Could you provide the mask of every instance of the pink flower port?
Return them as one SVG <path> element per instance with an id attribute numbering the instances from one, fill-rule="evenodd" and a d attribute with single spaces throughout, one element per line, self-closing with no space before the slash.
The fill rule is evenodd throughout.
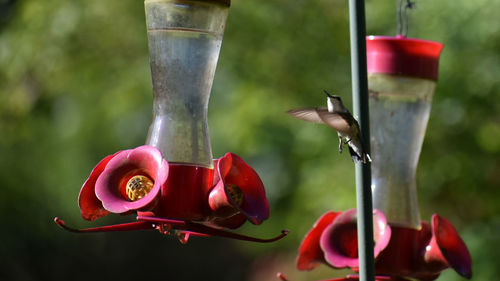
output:
<path id="1" fill-rule="evenodd" d="M 168 175 L 168 165 L 167 161 L 163 159 L 160 152 L 156 148 L 149 146 L 140 146 L 138 148 L 119 152 L 109 161 L 101 175 L 98 178 L 95 185 L 95 193 L 97 197 L 102 203 L 104 208 L 110 212 L 115 213 L 123 213 L 144 208 L 151 204 L 158 194 L 161 186 L 165 183 Z M 135 201 L 124 200 L 125 196 L 125 185 L 132 177 L 137 175 L 146 177 L 154 182 L 153 188 L 143 197 Z"/>
<path id="2" fill-rule="evenodd" d="M 305 237 L 299 249 L 299 253 L 297 259 L 297 266 L 299 270 L 312 270 L 321 263 L 337 268 L 344 268 L 346 267 L 357 268 L 359 264 L 357 254 L 358 248 L 357 241 L 356 212 L 355 208 L 344 212 L 328 212 L 322 215 L 314 225 L 310 232 Z M 374 252 L 376 256 L 386 247 L 391 236 L 391 229 L 388 225 L 385 217 L 382 212 L 374 209 L 374 230 L 375 248 Z"/>

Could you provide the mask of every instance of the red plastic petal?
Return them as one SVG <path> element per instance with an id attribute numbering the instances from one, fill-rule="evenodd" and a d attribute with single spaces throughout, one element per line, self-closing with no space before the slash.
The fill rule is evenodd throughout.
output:
<path id="1" fill-rule="evenodd" d="M 116 154 L 109 162 L 102 173 L 97 179 L 95 186 L 96 195 L 102 202 L 104 208 L 109 211 L 115 213 L 124 213 L 133 210 L 137 210 L 145 207 L 152 203 L 159 193 L 161 187 L 166 181 L 168 174 L 168 163 L 163 159 L 160 151 L 154 147 L 145 145 L 133 149 L 122 151 Z M 120 187 L 125 178 L 135 174 L 139 174 L 146 175 L 154 181 L 154 185 L 150 192 L 142 198 L 135 201 L 130 201 L 123 197 L 121 193 Z"/>
<path id="2" fill-rule="evenodd" d="M 253 168 L 246 163 L 238 156 L 228 152 L 224 157 L 220 158 L 217 167 L 220 180 L 218 184 L 219 188 L 214 188 L 213 192 L 217 192 L 217 190 L 224 190 L 223 194 L 218 195 L 223 196 L 225 200 L 229 201 L 230 205 L 238 211 L 245 215 L 249 221 L 256 225 L 260 224 L 269 217 L 269 204 L 265 192 L 264 186 L 260 178 Z M 227 186 L 229 184 L 235 185 L 240 188 L 243 194 L 243 200 L 241 206 L 236 203 L 231 196 L 227 196 L 228 193 Z M 211 202 L 214 202 L 213 197 L 217 197 L 212 195 Z"/>
<path id="3" fill-rule="evenodd" d="M 323 251 L 320 246 L 320 239 L 321 235 L 326 227 L 332 223 L 333 221 L 341 212 L 336 212 L 330 211 L 322 215 L 315 223 L 312 228 L 307 234 L 299 247 L 299 251 L 297 259 L 297 268 L 300 270 L 312 270 L 322 262 L 324 262 L 324 255 Z"/>
<path id="4" fill-rule="evenodd" d="M 216 173 L 214 173 L 213 178 L 212 187 L 216 185 L 220 180 L 220 176 L 218 172 Z M 214 159 L 213 162 L 213 166 L 216 168 L 214 169 L 218 169 L 219 159 Z"/>
<path id="5" fill-rule="evenodd" d="M 81 210 L 81 214 L 83 218 L 87 220 L 92 221 L 101 217 L 108 215 L 109 211 L 105 210 L 101 202 L 97 197 L 95 193 L 95 185 L 98 177 L 103 171 L 108 163 L 118 152 L 112 155 L 109 155 L 102 160 L 95 166 L 90 175 L 83 185 L 80 191 L 78 201 L 79 206 Z"/>
<path id="6" fill-rule="evenodd" d="M 469 279 L 472 277 L 471 261 L 471 257 L 467 247 L 451 223 L 446 219 L 436 214 L 432 215 L 432 231 L 438 245 L 443 255 L 451 267 L 461 275 Z"/>

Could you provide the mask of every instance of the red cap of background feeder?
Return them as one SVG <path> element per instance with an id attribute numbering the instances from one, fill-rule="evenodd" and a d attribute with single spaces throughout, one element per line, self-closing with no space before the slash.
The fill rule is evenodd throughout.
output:
<path id="1" fill-rule="evenodd" d="M 368 73 L 382 73 L 423 78 L 437 80 L 438 74 L 438 70 L 439 58 L 443 45 L 437 42 L 417 39 L 407 38 L 401 35 L 396 37 L 382 36 L 367 36 L 366 42 L 367 54 L 367 67 Z"/>

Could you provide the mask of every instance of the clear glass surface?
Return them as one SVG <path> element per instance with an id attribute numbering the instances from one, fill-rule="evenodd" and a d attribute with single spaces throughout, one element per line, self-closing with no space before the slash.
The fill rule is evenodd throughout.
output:
<path id="1" fill-rule="evenodd" d="M 165 159 L 170 162 L 213 168 L 207 116 L 209 98 L 218 58 L 228 11 L 228 7 L 214 2 L 158 0 L 154 1 L 146 0 L 145 6 L 154 99 L 153 120 L 148 134 L 147 143 L 160 149 Z"/>
<path id="2" fill-rule="evenodd" d="M 420 229 L 420 219 L 416 187 L 416 170 L 429 116 L 433 94 L 435 89 L 435 81 L 423 79 L 376 73 L 370 73 L 368 77 L 370 116 L 370 133 L 371 141 L 373 204 L 375 208 L 384 212 L 390 224 L 399 226 Z"/>

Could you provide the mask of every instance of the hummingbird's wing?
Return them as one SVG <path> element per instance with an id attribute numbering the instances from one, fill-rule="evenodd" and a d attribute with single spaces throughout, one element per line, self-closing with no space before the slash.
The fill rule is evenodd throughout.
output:
<path id="1" fill-rule="evenodd" d="M 337 131 L 342 133 L 349 134 L 351 131 L 352 120 L 350 123 L 351 118 L 347 118 L 349 117 L 342 113 L 334 113 L 330 112 L 329 113 L 327 109 L 319 109 L 318 108 L 317 113 L 323 122 L 329 126 Z"/>
<path id="2" fill-rule="evenodd" d="M 323 111 L 323 110 L 327 111 L 326 108 L 298 108 L 296 109 L 292 109 L 286 112 L 287 113 L 293 117 L 297 118 L 304 121 L 318 123 L 323 123 L 323 119 L 319 117 L 318 111 Z"/>

